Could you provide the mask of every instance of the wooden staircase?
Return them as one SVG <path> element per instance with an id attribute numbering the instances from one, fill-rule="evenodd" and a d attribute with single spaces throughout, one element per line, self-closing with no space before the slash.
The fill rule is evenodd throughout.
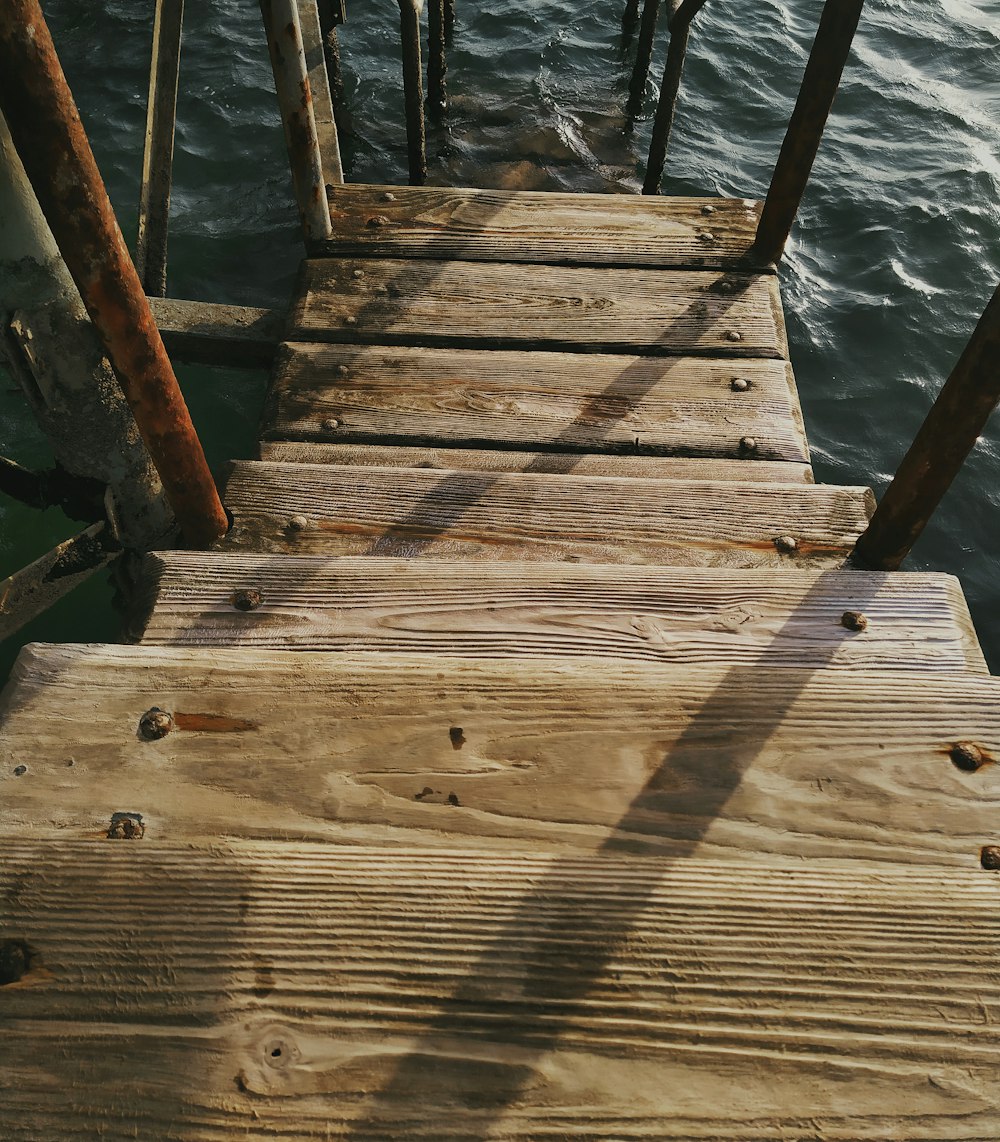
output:
<path id="1" fill-rule="evenodd" d="M 869 490 L 815 485 L 786 344 L 776 279 L 750 252 L 757 206 L 747 202 L 338 186 L 331 200 L 335 237 L 307 261 L 272 381 L 258 461 L 234 463 L 224 496 L 234 525 L 217 552 L 166 552 L 146 559 L 127 646 L 37 646 L 25 649 L 2 701 L 0 728 L 0 957 L 4 1139 L 266 1139 L 929 1140 L 994 1142 L 1000 1135 L 1000 885 L 979 854 L 997 836 L 1000 688 L 987 671 L 958 582 L 945 575 L 854 572 L 844 564 L 873 507 Z"/>

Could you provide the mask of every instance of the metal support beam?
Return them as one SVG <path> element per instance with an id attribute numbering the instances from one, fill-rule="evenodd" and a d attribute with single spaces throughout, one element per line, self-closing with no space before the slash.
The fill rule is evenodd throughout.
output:
<path id="1" fill-rule="evenodd" d="M 638 38 L 636 58 L 630 83 L 629 97 L 627 105 L 627 114 L 633 118 L 641 114 L 653 49 L 656 26 L 661 0 L 644 0 Z"/>
<path id="2" fill-rule="evenodd" d="M 168 219 L 171 187 L 184 0 L 156 0 L 154 20 L 146 126 L 142 171 L 135 264 L 146 293 L 155 296 L 166 296 Z"/>
<path id="3" fill-rule="evenodd" d="M 401 36 L 404 90 L 409 167 L 409 180 L 412 185 L 424 185 L 427 175 L 426 144 L 423 91 L 421 50 L 420 17 L 424 0 L 398 0 L 401 19 Z"/>
<path id="4" fill-rule="evenodd" d="M 428 109 L 432 115 L 440 115 L 447 109 L 447 87 L 446 83 L 447 67 L 446 38 L 446 0 L 429 0 L 428 12 Z"/>
<path id="5" fill-rule="evenodd" d="M 852 562 L 859 567 L 893 571 L 901 565 L 958 473 L 1000 401 L 1000 292 L 997 288 L 967 346 L 927 416 L 867 528 L 858 541 Z"/>
<path id="6" fill-rule="evenodd" d="M 37 0 L 6 0 L 0 27 L 0 107 L 25 170 L 60 251 L 89 314 L 151 456 L 188 545 L 206 547 L 228 530 L 227 518 L 137 274 L 118 225 Z"/>
<path id="7" fill-rule="evenodd" d="M 275 85 L 285 136 L 295 195 L 306 244 L 329 239 L 332 233 L 323 167 L 304 49 L 300 19 L 296 0 L 259 0 L 266 33 Z"/>
<path id="8" fill-rule="evenodd" d="M 328 74 L 326 48 L 317 0 L 297 0 L 302 39 L 320 153 L 321 164 L 327 184 L 344 184 L 344 175 L 332 92 Z"/>
<path id="9" fill-rule="evenodd" d="M 346 14 L 342 0 L 318 0 L 318 11 L 327 77 L 335 120 L 339 115 L 343 106 L 344 94 L 344 84 L 337 27 L 346 21 Z"/>
<path id="10" fill-rule="evenodd" d="M 849 54 L 865 0 L 826 0 L 795 108 L 788 126 L 758 226 L 754 252 L 759 260 L 776 263 L 781 257 L 800 205 Z"/>

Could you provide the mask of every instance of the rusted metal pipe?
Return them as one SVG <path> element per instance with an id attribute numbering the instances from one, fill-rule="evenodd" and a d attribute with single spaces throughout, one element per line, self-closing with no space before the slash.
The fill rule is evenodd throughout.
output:
<path id="1" fill-rule="evenodd" d="M 429 0 L 428 13 L 428 109 L 432 115 L 440 115 L 446 110 L 447 104 L 446 75 L 447 71 L 446 40 L 446 0 Z"/>
<path id="2" fill-rule="evenodd" d="M 337 123 L 328 73 L 326 52 L 319 9 L 316 0 L 296 0 L 296 7 L 300 21 L 301 37 L 319 147 L 320 162 L 327 184 L 344 184 L 344 178 Z"/>
<path id="3" fill-rule="evenodd" d="M 844 69 L 861 15 L 864 0 L 826 0 L 795 108 L 788 126 L 758 226 L 754 250 L 755 260 L 776 263 L 781 257 L 800 205 Z"/>
<path id="4" fill-rule="evenodd" d="M 306 244 L 328 240 L 332 235 L 323 168 L 298 8 L 295 0 L 259 0 L 267 39 L 277 97 L 282 120 L 296 200 Z"/>
<path id="5" fill-rule="evenodd" d="M 445 0 L 445 34 L 450 44 L 454 30 L 456 18 L 456 0 Z"/>
<path id="6" fill-rule="evenodd" d="M 318 11 L 328 83 L 335 117 L 339 120 L 344 98 L 344 82 L 337 27 L 345 22 L 346 16 L 343 0 L 318 0 Z"/>
<path id="7" fill-rule="evenodd" d="M 420 30 L 420 17 L 424 0 L 398 0 L 400 12 L 403 74 L 409 170 L 409 180 L 412 185 L 423 185 L 426 181 L 427 171 L 426 148 L 426 130 L 424 114 Z"/>
<path id="8" fill-rule="evenodd" d="M 0 26 L 0 106 L 34 192 L 117 377 L 188 545 L 206 547 L 227 531 L 227 519 L 199 441 L 114 214 L 37 0 L 7 0 Z"/>
<path id="9" fill-rule="evenodd" d="M 629 99 L 627 105 L 627 114 L 633 118 L 641 114 L 653 49 L 657 21 L 661 0 L 644 0 L 638 37 L 636 58 L 630 83 Z"/>
<path id="10" fill-rule="evenodd" d="M 153 32 L 144 152 L 143 157 L 135 264 L 147 295 L 166 296 L 167 274 L 167 239 L 184 4 L 184 0 L 156 0 Z"/>
<path id="11" fill-rule="evenodd" d="M 895 570 L 901 565 L 979 438 L 989 418 L 1000 401 L 1000 288 L 996 290 L 967 346 L 934 403 L 869 524 L 857 543 L 852 561 L 857 566 L 879 570 Z"/>

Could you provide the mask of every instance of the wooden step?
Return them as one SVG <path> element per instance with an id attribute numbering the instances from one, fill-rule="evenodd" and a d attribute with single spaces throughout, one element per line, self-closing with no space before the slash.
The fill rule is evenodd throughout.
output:
<path id="1" fill-rule="evenodd" d="M 23 650 L 0 710 L 0 835 L 39 841 L 97 838 L 114 833 L 118 814 L 141 814 L 147 840 L 179 843 L 194 837 L 403 841 L 439 846 L 468 842 L 500 848 L 527 843 L 715 858 L 747 864 L 779 857 L 878 861 L 889 869 L 924 863 L 976 868 L 982 845 L 996 843 L 1000 811 L 1000 681 L 982 675 L 665 665 L 594 658 L 488 660 L 417 654 L 336 654 L 255 649 L 36 645 Z M 156 708 L 170 716 L 158 741 L 148 712 Z M 94 916 L 107 935 L 108 915 Z"/>
<path id="2" fill-rule="evenodd" d="M 533 560 L 752 567 L 835 567 L 845 560 L 873 510 L 873 497 L 867 489 L 810 485 L 748 484 L 524 473 L 493 473 L 239 462 L 235 464 L 223 497 L 235 521 L 222 546 L 227 549 L 300 554 L 453 557 L 490 561 Z M 787 536 L 795 540 L 795 551 L 780 551 L 776 539 Z"/>
<path id="3" fill-rule="evenodd" d="M 386 445 L 357 445 L 283 441 L 261 441 L 259 448 L 260 459 L 277 462 L 508 472 L 523 472 L 673 479 L 728 480 L 753 483 L 814 483 L 812 468 L 807 464 L 789 462 L 716 460 L 652 456 L 587 454 Z"/>
<path id="4" fill-rule="evenodd" d="M 350 185 L 331 186 L 329 196 L 333 237 L 312 247 L 314 253 L 344 257 L 423 258 L 625 266 L 730 268 L 763 265 L 751 255 L 760 204 L 742 199 L 665 197 L 633 195 L 561 193 L 427 187 Z"/>
<path id="5" fill-rule="evenodd" d="M 724 571 L 533 563 L 497 564 L 362 559 L 177 552 L 151 556 L 145 563 L 135 636 L 148 645 L 269 647 L 301 650 L 419 652 L 480 656 L 604 655 L 642 661 L 700 664 L 988 672 L 958 580 L 946 575 L 821 572 Z M 863 615 L 864 630 L 848 630 L 841 621 L 846 612 Z"/>
<path id="6" fill-rule="evenodd" d="M 0 841 L 0 897 L 10 902 L 4 928 L 34 949 L 32 967 L 20 983 L 3 988 L 5 1097 L 0 1102 L 0 1134 L 10 1142 L 72 1142 L 97 1137 L 204 1142 L 328 1139 L 354 1142 L 543 1139 L 703 1142 L 859 1141 L 990 1142 L 1000 1135 L 1000 984 L 997 874 L 978 869 L 784 865 L 775 868 L 690 860 L 479 853 L 261 842 L 166 843 L 148 838 L 138 842 Z"/>
<path id="7" fill-rule="evenodd" d="M 505 263 L 417 260 L 305 260 L 286 335 L 288 341 L 479 348 L 526 348 L 657 355 L 787 358 L 787 344 L 776 276 L 726 272 L 539 266 L 530 268 Z"/>
<path id="8" fill-rule="evenodd" d="M 809 453 L 790 366 L 784 361 L 653 358 L 555 353 L 371 347 L 294 343 L 283 346 L 277 359 L 262 435 L 276 439 L 417 444 L 647 454 L 808 463 Z"/>

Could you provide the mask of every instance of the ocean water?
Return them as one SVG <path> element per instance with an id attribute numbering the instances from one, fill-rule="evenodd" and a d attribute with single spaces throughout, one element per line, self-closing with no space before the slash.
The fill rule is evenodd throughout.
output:
<path id="1" fill-rule="evenodd" d="M 791 347 L 818 480 L 885 487 L 1000 278 L 1000 0 L 870 0 L 781 275 Z M 458 0 L 458 22 L 449 66 L 450 114 L 429 135 L 430 181 L 442 184 L 636 193 L 641 182 L 665 41 L 661 28 L 644 117 L 630 130 L 622 115 L 629 65 L 621 27 L 622 0 Z M 203 0 L 187 5 L 171 226 L 169 288 L 171 296 L 256 305 L 282 305 L 302 253 L 257 3 Z M 664 193 L 763 196 L 822 6 L 819 0 L 762 0 L 736 5 L 713 1 L 697 16 L 664 183 Z M 153 2 L 48 0 L 43 6 L 126 237 L 134 238 Z M 987 429 L 907 566 L 959 574 L 993 670 L 1000 669 L 1000 416 Z M 351 0 L 342 42 L 350 129 L 343 140 L 348 181 L 406 182 L 396 0 Z M 251 454 L 266 380 L 260 373 L 181 367 L 179 376 L 212 464 Z M 24 631 L 20 640 L 114 640 L 118 628 L 108 583 L 97 577 Z M 40 514 L 0 500 L 0 577 L 23 565 L 80 528 L 54 510 Z M 7 378 L 0 377 L 0 452 L 28 464 L 46 464 L 48 451 Z M 0 647 L 0 676 L 6 671 L 18 647 Z"/>

